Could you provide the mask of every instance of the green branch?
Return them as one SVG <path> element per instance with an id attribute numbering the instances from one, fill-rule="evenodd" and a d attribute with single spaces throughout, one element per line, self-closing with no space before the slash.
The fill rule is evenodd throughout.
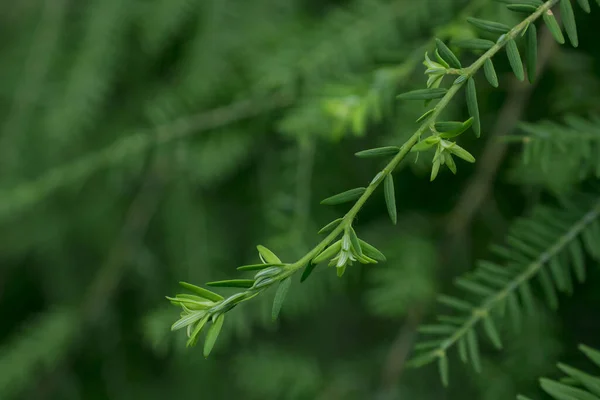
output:
<path id="1" fill-rule="evenodd" d="M 491 315 L 492 310 L 506 304 L 507 298 L 534 277 L 539 274 L 541 269 L 545 266 L 573 243 L 581 233 L 600 217 L 600 201 L 596 201 L 592 208 L 570 227 L 564 234 L 560 236 L 544 251 L 540 253 L 538 257 L 527 265 L 522 271 L 509 281 L 504 284 L 503 288 L 492 295 L 484 299 L 480 306 L 471 309 L 471 316 L 458 327 L 448 338 L 443 340 L 436 348 L 420 355 L 411 361 L 411 366 L 417 367 L 425 364 L 436 358 L 445 358 L 447 350 L 474 330 L 475 326 Z"/>
<path id="2" fill-rule="evenodd" d="M 438 296 L 438 301 L 453 310 L 455 315 L 438 315 L 437 323 L 421 326 L 418 331 L 427 337 L 415 345 L 416 354 L 408 364 L 412 367 L 420 367 L 437 360 L 443 384 L 448 386 L 448 350 L 457 344 L 460 359 L 465 363 L 470 362 L 477 372 L 481 371 L 480 351 L 478 340 L 477 328 L 481 327 L 490 342 L 499 350 L 502 346 L 498 325 L 504 326 L 507 314 L 515 330 L 519 332 L 524 311 L 531 315 L 535 312 L 535 304 L 530 280 L 535 277 L 550 308 L 558 308 L 558 292 L 573 293 L 573 279 L 582 284 L 586 279 L 585 251 L 595 260 L 600 262 L 600 250 L 597 245 L 600 241 L 600 196 L 577 193 L 561 200 L 562 207 L 556 209 L 540 206 L 534 209 L 530 217 L 519 219 L 511 228 L 506 238 L 506 244 L 492 246 L 491 250 L 501 258 L 497 263 L 483 260 L 478 262 L 477 268 L 472 272 L 456 279 L 455 285 L 481 300 L 473 302 L 445 295 Z"/>
<path id="3" fill-rule="evenodd" d="M 400 148 L 390 147 L 366 150 L 356 154 L 360 157 L 369 157 L 394 155 L 382 171 L 378 173 L 366 188 L 358 188 L 330 197 L 321 203 L 330 205 L 356 201 L 342 219 L 335 220 L 320 231 L 331 232 L 310 251 L 294 263 L 283 263 L 274 253 L 262 246 L 257 246 L 263 264 L 244 266 L 239 270 L 258 270 L 253 279 L 237 279 L 208 283 L 209 286 L 245 288 L 226 299 L 217 294 L 193 285 L 181 283 L 196 295 L 178 295 L 174 298 L 168 298 L 173 304 L 181 306 L 183 311 L 180 319 L 172 325 L 173 330 L 187 327 L 190 347 L 196 344 L 199 334 L 210 320 L 203 355 L 208 356 L 221 329 L 225 313 L 240 303 L 256 296 L 274 285 L 279 284 L 273 308 L 273 318 L 277 317 L 290 283 L 291 276 L 305 267 L 302 281 L 310 275 L 316 264 L 328 260 L 330 266 L 336 266 L 338 276 L 342 276 L 346 267 L 356 261 L 369 265 L 386 259 L 377 249 L 358 238 L 352 226 L 355 216 L 383 181 L 385 197 L 391 219 L 396 224 L 396 209 L 392 173 L 410 151 L 423 151 L 437 145 L 437 150 L 433 160 L 432 181 L 436 177 L 440 166 L 445 164 L 455 173 L 457 169 L 451 155 L 455 155 L 469 162 L 476 161 L 467 151 L 447 139 L 456 137 L 473 125 L 475 133 L 479 137 L 480 125 L 473 77 L 483 66 L 488 64 L 493 56 L 506 46 L 511 64 L 516 75 L 522 75 L 522 66 L 514 40 L 519 34 L 524 34 L 532 23 L 543 15 L 547 16 L 551 7 L 557 4 L 559 0 L 550 0 L 536 8 L 534 12 L 512 29 L 504 25 L 482 20 L 470 20 L 472 24 L 481 29 L 499 33 L 504 32 L 495 44 L 491 42 L 486 52 L 465 69 L 461 67 L 460 62 L 443 42 L 436 40 L 437 49 L 435 54 L 439 63 L 433 62 L 425 53 L 426 74 L 430 75 L 427 89 L 410 92 L 399 96 L 404 99 L 425 100 L 426 104 L 435 99 L 440 99 L 435 107 L 418 119 L 423 123 Z M 449 103 L 465 84 L 467 84 L 467 103 L 471 117 L 467 122 L 438 122 L 439 117 Z M 459 75 L 449 89 L 438 88 L 445 75 Z M 470 321 L 468 327 L 477 322 L 482 316 L 476 315 Z M 429 137 L 421 141 L 423 135 L 428 133 Z M 341 239 L 334 241 L 341 235 Z"/>

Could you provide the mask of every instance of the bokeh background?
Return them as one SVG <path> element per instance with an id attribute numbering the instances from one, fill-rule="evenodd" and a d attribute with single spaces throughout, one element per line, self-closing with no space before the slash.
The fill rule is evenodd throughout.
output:
<path id="1" fill-rule="evenodd" d="M 477 374 L 451 357 L 451 387 L 443 390 L 435 365 L 414 371 L 405 368 L 418 325 L 435 315 L 435 295 L 450 289 L 452 278 L 473 268 L 476 258 L 486 256 L 488 244 L 503 237 L 511 221 L 551 193 L 578 184 L 575 169 L 560 165 L 549 173 L 521 162 L 522 144 L 501 140 L 503 135 L 519 135 L 518 121 L 535 121 L 600 111 L 600 49 L 597 45 L 598 7 L 589 16 L 576 9 L 581 43 L 578 49 L 556 46 L 540 26 L 540 78 L 532 85 L 516 82 L 502 53 L 495 58 L 501 88 L 494 90 L 478 77 L 483 138 L 467 133 L 460 143 L 479 159 L 473 166 L 459 161 L 457 177 L 444 170 L 435 182 L 429 183 L 430 158 L 410 159 L 395 172 L 399 225 L 390 224 L 381 192 L 373 196 L 358 216 L 356 231 L 387 254 L 388 263 L 349 268 L 341 280 L 332 269 L 318 268 L 306 283 L 294 281 L 278 322 L 270 322 L 271 292 L 232 310 L 210 359 L 203 359 L 200 348 L 186 349 L 184 332 L 169 332 L 180 311 L 163 297 L 177 293 L 179 280 L 196 283 L 236 277 L 236 266 L 257 262 L 256 244 L 266 245 L 286 261 L 294 261 L 318 242 L 317 229 L 343 214 L 348 206 L 322 207 L 318 201 L 338 192 L 368 183 L 382 165 L 379 160 L 358 160 L 352 153 L 370 147 L 401 144 L 418 127 L 414 120 L 424 111 L 422 102 L 397 102 L 395 94 L 425 86 L 423 52 L 433 50 L 432 38 L 462 39 L 476 36 L 464 18 L 470 15 L 516 24 L 521 17 L 497 2 L 481 0 L 19 0 L 0 3 L 0 399 L 329 399 L 510 399 L 520 392 L 535 394 L 539 375 L 556 376 L 558 359 L 578 364 L 577 343 L 600 346 L 598 316 L 600 273 L 591 264 L 588 282 L 563 300 L 557 313 L 541 306 L 519 335 L 506 331 L 504 351 L 483 345 L 483 373 Z M 461 94 L 446 111 L 449 120 L 465 120 L 468 114 Z M 464 62 L 475 59 L 473 54 L 459 53 Z"/>

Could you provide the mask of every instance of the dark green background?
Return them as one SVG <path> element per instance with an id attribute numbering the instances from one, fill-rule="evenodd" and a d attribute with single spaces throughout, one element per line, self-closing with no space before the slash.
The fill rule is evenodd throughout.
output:
<path id="1" fill-rule="evenodd" d="M 380 190 L 360 212 L 355 227 L 361 237 L 380 248 L 389 258 L 386 264 L 350 267 L 340 280 L 332 269 L 320 267 L 304 284 L 294 281 L 278 322 L 270 322 L 271 292 L 231 311 L 212 355 L 205 361 L 200 348 L 185 349 L 185 333 L 168 331 L 179 313 L 163 296 L 176 294 L 178 280 L 195 283 L 236 277 L 236 266 L 259 261 L 254 246 L 264 244 L 291 263 L 318 242 L 317 229 L 343 214 L 348 206 L 320 207 L 319 200 L 341 191 L 368 184 L 383 163 L 353 157 L 355 151 L 382 145 L 400 145 L 418 127 L 414 120 L 425 110 L 420 102 L 395 102 L 396 93 L 425 86 L 423 53 L 434 34 L 448 39 L 474 36 L 462 12 L 515 25 L 521 17 L 493 1 L 425 0 L 24 0 L 0 4 L 0 356 L 0 399 L 48 399 L 450 399 L 511 399 L 519 392 L 535 393 L 539 375 L 558 376 L 554 365 L 559 359 L 579 365 L 578 342 L 600 347 L 598 319 L 600 273 L 596 265 L 589 265 L 589 280 L 570 297 L 562 296 L 558 313 L 541 306 L 521 334 L 506 332 L 503 352 L 484 344 L 483 374 L 477 375 L 451 356 L 451 388 L 443 390 L 434 366 L 412 371 L 401 368 L 416 324 L 433 318 L 435 294 L 449 290 L 452 278 L 471 269 L 476 258 L 487 256 L 488 243 L 502 238 L 511 221 L 554 192 L 572 189 L 574 172 L 560 168 L 551 176 L 520 164 L 520 144 L 510 145 L 490 183 L 490 192 L 459 235 L 447 235 L 448 217 L 479 165 L 458 161 L 457 177 L 444 169 L 434 183 L 429 182 L 430 158 L 408 159 L 395 174 L 399 225 L 390 224 Z M 590 17 L 577 9 L 581 47 L 554 47 L 542 76 L 523 108 L 522 120 L 534 122 L 573 113 L 583 115 L 600 111 L 600 50 L 596 43 L 600 13 L 595 3 Z M 482 124 L 481 140 L 468 131 L 459 141 L 478 159 L 494 128 L 505 134 L 519 134 L 513 124 L 498 117 L 517 87 L 503 51 L 494 59 L 501 87 L 492 90 L 481 75 L 477 78 Z M 465 120 L 468 114 L 461 93 L 446 110 L 448 120 Z M 379 120 L 370 108 L 361 124 L 356 111 L 367 101 L 376 101 L 382 112 Z M 462 53 L 463 65 L 475 59 L 472 54 Z"/>

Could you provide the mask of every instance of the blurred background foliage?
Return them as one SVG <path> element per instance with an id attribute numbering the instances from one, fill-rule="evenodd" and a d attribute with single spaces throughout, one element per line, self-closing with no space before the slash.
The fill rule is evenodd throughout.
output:
<path id="1" fill-rule="evenodd" d="M 496 91 L 479 84 L 483 139 L 465 138 L 463 145 L 479 159 L 475 166 L 460 164 L 457 177 L 444 172 L 434 183 L 428 182 L 430 159 L 408 160 L 397 174 L 398 226 L 389 224 L 382 196 L 377 195 L 363 208 L 356 226 L 361 237 L 379 247 L 389 258 L 385 264 L 352 268 L 339 280 L 331 269 L 319 268 L 304 284 L 294 281 L 278 322 L 269 321 L 273 292 L 232 310 L 210 360 L 203 359 L 200 349 L 185 350 L 185 335 L 168 331 L 178 312 L 163 297 L 175 293 L 178 280 L 198 283 L 237 276 L 235 266 L 258 261 L 254 245 L 265 244 L 288 262 L 297 259 L 317 242 L 317 228 L 344 213 L 344 207 L 317 207 L 320 198 L 369 182 L 380 162 L 355 159 L 352 153 L 372 146 L 401 144 L 414 130 L 423 104 L 395 102 L 398 91 L 424 87 L 423 56 L 435 36 L 452 41 L 476 36 L 464 19 L 469 14 L 515 24 L 520 16 L 489 0 L 131 0 L 23 0 L 0 5 L 0 123 L 0 308 L 0 399 L 165 399 L 169 398 L 328 399 L 510 399 L 520 392 L 535 393 L 539 375 L 557 376 L 556 360 L 578 361 L 577 342 L 600 347 L 598 317 L 600 269 L 589 268 L 589 281 L 563 300 L 557 313 L 541 309 L 527 321 L 523 334 L 506 333 L 503 352 L 484 347 L 483 372 L 478 375 L 451 358 L 451 388 L 443 390 L 434 367 L 408 371 L 403 366 L 420 322 L 435 313 L 434 296 L 447 289 L 452 278 L 473 268 L 474 259 L 486 255 L 489 242 L 501 239 L 514 217 L 524 215 L 537 203 L 584 186 L 600 171 L 600 120 L 591 118 L 578 129 L 582 141 L 560 145 L 562 117 L 595 115 L 600 109 L 600 48 L 596 45 L 598 9 L 588 16 L 577 10 L 581 44 L 577 49 L 549 46 L 545 68 L 535 87 L 514 83 L 505 57 L 495 59 L 501 85 Z M 470 203 L 463 195 L 483 170 L 484 185 L 474 185 L 485 201 Z M 525 158 L 522 135 L 550 142 Z M 465 102 L 457 101 L 448 109 L 449 119 L 466 120 Z M 502 135 L 517 136 L 516 143 L 499 140 Z"/>

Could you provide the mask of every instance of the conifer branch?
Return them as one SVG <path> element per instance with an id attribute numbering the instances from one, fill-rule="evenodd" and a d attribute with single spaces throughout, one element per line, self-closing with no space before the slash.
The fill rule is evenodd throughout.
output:
<path id="1" fill-rule="evenodd" d="M 461 359 L 465 362 L 470 361 L 476 370 L 480 371 L 479 350 L 476 329 L 479 325 L 496 348 L 502 347 L 496 321 L 508 314 L 515 329 L 519 330 L 521 314 L 521 303 L 527 312 L 533 312 L 534 306 L 530 283 L 534 277 L 538 277 L 540 285 L 551 308 L 558 306 L 557 291 L 570 293 L 572 289 L 571 268 L 578 282 L 583 282 L 586 277 L 583 248 L 595 259 L 600 259 L 600 253 L 597 244 L 600 239 L 600 199 L 596 196 L 578 195 L 565 201 L 565 211 L 540 207 L 535 210 L 532 217 L 518 221 L 508 235 L 505 246 L 493 246 L 491 250 L 504 259 L 504 266 L 488 261 L 481 261 L 474 273 L 456 279 L 456 286 L 481 298 L 479 304 L 475 305 L 467 301 L 444 295 L 439 297 L 440 303 L 458 311 L 460 316 L 438 316 L 439 324 L 420 326 L 421 334 L 437 336 L 436 339 L 423 341 L 416 345 L 417 354 L 408 364 L 413 367 L 419 367 L 438 359 L 441 367 L 447 363 L 447 351 L 457 344 Z M 444 384 L 448 382 L 447 370 L 441 371 Z"/>
<path id="2" fill-rule="evenodd" d="M 188 283 L 181 284 L 196 295 L 179 295 L 167 298 L 174 304 L 182 307 L 181 319 L 173 324 L 172 330 L 187 328 L 189 346 L 195 345 L 201 332 L 210 320 L 204 347 L 205 358 L 209 355 L 222 326 L 225 313 L 237 305 L 258 295 L 270 287 L 280 285 L 275 300 L 273 316 L 276 318 L 289 287 L 289 279 L 301 269 L 305 269 L 302 280 L 306 279 L 318 263 L 329 260 L 329 266 L 336 266 L 338 276 L 342 276 L 347 266 L 356 261 L 367 264 L 386 259 L 377 249 L 358 238 L 352 226 L 355 217 L 383 181 L 385 197 L 392 223 L 396 223 L 396 209 L 392 173 L 410 151 L 423 151 L 437 145 L 436 155 L 434 159 L 431 180 L 435 179 L 440 166 L 446 164 L 454 173 L 456 169 L 452 154 L 469 162 L 476 161 L 467 151 L 448 139 L 458 136 L 472 125 L 477 137 L 481 130 L 473 76 L 499 51 L 509 45 L 509 58 L 516 58 L 514 39 L 525 32 L 530 25 L 557 4 L 559 0 L 549 0 L 512 29 L 504 25 L 480 20 L 472 20 L 471 23 L 481 28 L 504 33 L 486 52 L 466 68 L 460 68 L 460 62 L 443 42 L 437 41 L 436 55 L 439 63 L 432 62 L 426 54 L 424 63 L 429 69 L 425 72 L 430 75 L 427 89 L 413 91 L 397 96 L 404 99 L 432 101 L 439 99 L 435 107 L 427 112 L 418 120 L 423 122 L 412 136 L 400 147 L 371 149 L 356 154 L 360 157 L 395 155 L 366 187 L 352 189 L 323 200 L 322 204 L 330 205 L 356 201 L 349 211 L 341 218 L 329 224 L 321 231 L 330 232 L 323 240 L 301 258 L 290 264 L 282 262 L 274 253 L 262 246 L 257 246 L 263 264 L 239 267 L 243 270 L 258 270 L 253 279 L 221 281 L 206 284 L 218 287 L 241 287 L 246 289 L 225 299 L 218 294 Z M 467 84 L 467 103 L 472 118 L 463 123 L 437 121 L 454 96 Z M 452 67 L 460 69 L 459 76 L 449 89 L 438 88 L 449 67 L 447 60 L 451 61 Z M 432 134 L 422 141 L 422 135 Z M 341 234 L 342 238 L 335 241 Z"/>

